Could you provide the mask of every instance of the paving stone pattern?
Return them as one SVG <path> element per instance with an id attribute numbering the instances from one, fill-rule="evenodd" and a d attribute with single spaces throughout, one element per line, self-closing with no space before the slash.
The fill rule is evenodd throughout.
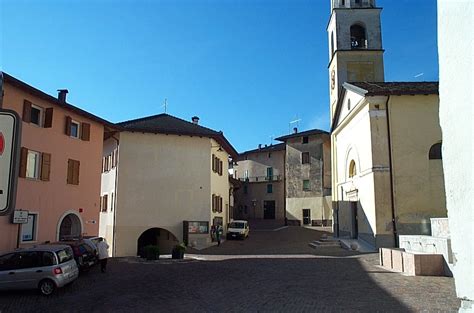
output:
<path id="1" fill-rule="evenodd" d="M 409 277 L 386 271 L 376 266 L 377 254 L 358 255 L 344 250 L 314 250 L 306 246 L 308 242 L 316 239 L 322 233 L 295 227 L 282 232 L 254 232 L 247 241 L 226 242 L 219 246 L 199 252 L 213 254 L 219 249 L 223 255 L 230 250 L 250 255 L 267 254 L 267 258 L 232 259 L 219 261 L 176 260 L 161 260 L 154 262 L 142 262 L 132 258 L 119 258 L 110 260 L 108 273 L 103 274 L 96 268 L 82 276 L 71 285 L 59 290 L 52 297 L 42 297 L 34 291 L 5 292 L 0 294 L 0 312 L 7 312 L 358 312 L 456 312 L 460 302 L 455 296 L 453 279 L 444 277 Z M 291 259 L 271 258 L 270 254 L 278 254 L 279 251 L 285 254 L 315 254 L 321 257 Z"/>

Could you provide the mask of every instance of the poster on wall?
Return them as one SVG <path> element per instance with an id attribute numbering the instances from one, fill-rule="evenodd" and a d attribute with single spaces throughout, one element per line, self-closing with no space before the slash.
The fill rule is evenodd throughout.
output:
<path id="1" fill-rule="evenodd" d="M 188 224 L 188 233 L 191 234 L 208 234 L 209 232 L 209 222 L 199 221 L 189 221 Z"/>

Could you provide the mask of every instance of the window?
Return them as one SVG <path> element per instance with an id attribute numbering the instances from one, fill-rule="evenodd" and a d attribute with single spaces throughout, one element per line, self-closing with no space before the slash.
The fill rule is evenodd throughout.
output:
<path id="1" fill-rule="evenodd" d="M 248 194 L 248 187 L 249 186 L 245 185 L 244 184 L 243 189 L 244 194 Z"/>
<path id="2" fill-rule="evenodd" d="M 73 121 L 71 121 L 70 128 L 70 136 L 74 138 L 79 138 L 80 123 Z"/>
<path id="3" fill-rule="evenodd" d="M 79 174 L 80 162 L 76 160 L 69 159 L 68 162 L 67 182 L 67 184 L 78 185 L 79 185 Z"/>
<path id="4" fill-rule="evenodd" d="M 310 156 L 309 152 L 302 152 L 301 156 L 302 164 L 309 164 L 310 162 Z"/>
<path id="5" fill-rule="evenodd" d="M 430 160 L 435 159 L 442 159 L 442 143 L 437 143 L 433 145 L 432 145 L 429 151 L 429 158 Z"/>
<path id="6" fill-rule="evenodd" d="M 347 101 L 347 110 L 350 110 L 351 108 L 351 102 L 349 98 Z"/>
<path id="7" fill-rule="evenodd" d="M 31 105 L 30 123 L 34 124 L 40 127 L 42 127 L 43 123 L 42 124 L 43 116 L 43 110 L 42 108 L 35 105 Z"/>
<path id="8" fill-rule="evenodd" d="M 359 24 L 355 24 L 350 27 L 351 41 L 351 45 L 352 49 L 363 49 L 367 48 L 366 33 L 365 28 Z"/>
<path id="9" fill-rule="evenodd" d="M 37 214 L 30 213 L 29 215 L 28 213 L 28 222 L 24 224 L 21 225 L 21 240 L 24 242 L 28 242 L 35 241 L 36 239 L 37 218 Z"/>
<path id="10" fill-rule="evenodd" d="M 267 184 L 267 193 L 272 193 L 273 191 L 273 187 L 272 189 L 273 185 L 271 184 Z"/>
<path id="11" fill-rule="evenodd" d="M 100 197 L 100 211 L 103 212 L 107 212 L 108 206 L 108 195 L 106 194 Z"/>
<path id="12" fill-rule="evenodd" d="M 310 189 L 310 181 L 308 180 L 303 180 L 303 190 L 305 191 L 309 191 Z"/>
<path id="13" fill-rule="evenodd" d="M 349 178 L 351 178 L 355 176 L 356 176 L 357 173 L 355 161 L 353 160 L 351 160 L 349 167 Z"/>
<path id="14" fill-rule="evenodd" d="M 273 179 L 273 169 L 272 167 L 268 167 L 267 170 L 267 177 L 266 175 L 267 180 L 272 181 Z"/>
<path id="15" fill-rule="evenodd" d="M 268 153 L 268 158 L 271 158 L 271 152 Z"/>
<path id="16" fill-rule="evenodd" d="M 115 205 L 114 198 L 114 193 L 111 193 L 110 209 L 111 213 L 114 209 L 114 203 Z"/>
<path id="17" fill-rule="evenodd" d="M 26 169 L 26 177 L 29 178 L 35 179 L 39 179 L 40 171 L 40 153 L 35 151 L 28 150 L 27 154 Z"/>
<path id="18" fill-rule="evenodd" d="M 246 170 L 244 172 L 244 179 L 247 180 L 249 179 L 249 172 L 250 171 Z"/>
<path id="19" fill-rule="evenodd" d="M 304 144 L 308 144 L 309 140 L 309 137 L 307 136 L 303 136 L 302 139 L 302 143 Z"/>

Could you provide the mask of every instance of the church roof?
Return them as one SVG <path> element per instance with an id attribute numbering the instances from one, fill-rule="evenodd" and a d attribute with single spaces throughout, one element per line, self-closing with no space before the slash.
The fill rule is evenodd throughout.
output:
<path id="1" fill-rule="evenodd" d="M 374 96 L 390 96 L 394 95 L 398 96 L 403 95 L 420 95 L 439 94 L 439 82 L 345 82 L 341 90 L 336 108 L 335 114 L 332 121 L 331 132 L 336 128 L 341 110 L 342 104 L 346 90 L 349 90 L 365 97 Z"/>
<path id="2" fill-rule="evenodd" d="M 140 118 L 117 123 L 121 130 L 124 131 L 169 134 L 207 137 L 215 139 L 230 155 L 235 156 L 239 153 L 234 148 L 224 136 L 222 131 L 215 131 L 209 128 L 166 114 L 159 114 L 156 115 Z"/>
<path id="3" fill-rule="evenodd" d="M 329 134 L 329 133 L 323 130 L 317 129 L 310 129 L 312 130 L 302 131 L 304 132 L 299 132 L 287 135 L 276 138 L 275 140 L 281 141 L 285 141 L 289 139 L 294 138 L 306 136 L 321 134 Z"/>
<path id="4" fill-rule="evenodd" d="M 344 83 L 344 87 L 357 93 L 361 93 L 359 92 L 362 91 L 362 95 L 368 96 L 387 95 L 405 95 L 428 94 L 438 94 L 438 82 L 350 82 L 345 84 Z M 356 87 L 362 90 L 358 91 L 351 88 L 351 85 Z"/>

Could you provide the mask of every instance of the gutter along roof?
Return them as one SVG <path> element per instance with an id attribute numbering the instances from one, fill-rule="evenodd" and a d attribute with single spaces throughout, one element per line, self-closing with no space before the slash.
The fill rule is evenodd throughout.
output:
<path id="1" fill-rule="evenodd" d="M 156 115 L 121 122 L 116 124 L 120 129 L 122 131 L 153 133 L 194 136 L 207 137 L 211 138 L 217 141 L 232 157 L 236 157 L 238 153 L 235 149 L 225 137 L 222 131 L 219 132 L 164 113 Z"/>

